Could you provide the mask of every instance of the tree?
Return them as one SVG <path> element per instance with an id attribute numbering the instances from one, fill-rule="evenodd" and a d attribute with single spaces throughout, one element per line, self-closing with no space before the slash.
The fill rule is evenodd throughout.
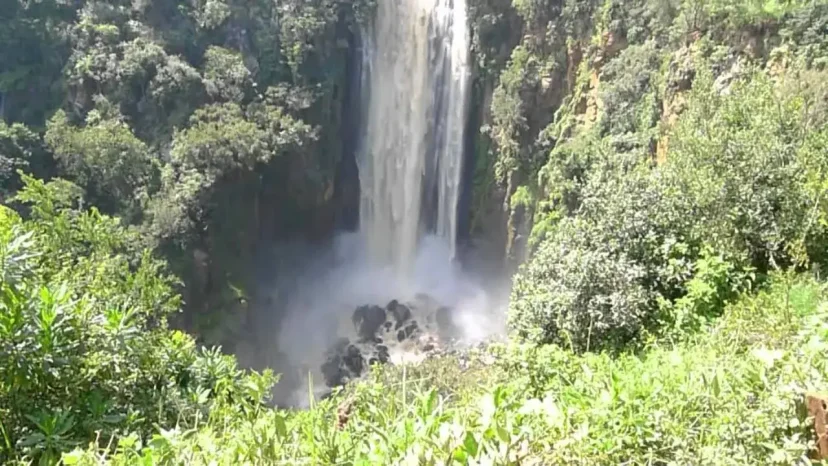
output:
<path id="1" fill-rule="evenodd" d="M 0 121 L 0 200 L 14 194 L 22 186 L 17 173 L 19 169 L 45 177 L 50 173 L 50 162 L 40 137 L 25 125 L 17 123 L 10 125 Z"/>
<path id="2" fill-rule="evenodd" d="M 152 191 L 158 175 L 158 166 L 147 145 L 135 137 L 127 124 L 114 112 L 103 109 L 103 113 L 97 109 L 89 113 L 82 128 L 72 125 L 63 111 L 59 111 L 49 122 L 45 138 L 46 142 L 53 152 L 61 170 L 67 177 L 86 189 L 88 200 L 108 213 L 124 213 L 128 217 L 136 214 L 143 196 Z"/>

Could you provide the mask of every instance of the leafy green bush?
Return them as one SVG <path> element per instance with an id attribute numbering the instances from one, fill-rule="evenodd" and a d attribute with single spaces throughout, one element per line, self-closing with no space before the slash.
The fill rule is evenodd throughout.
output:
<path id="1" fill-rule="evenodd" d="M 520 337 L 536 343 L 558 343 L 579 351 L 605 347 L 620 346 L 634 338 L 639 332 L 652 299 L 641 283 L 645 271 L 622 255 L 616 256 L 604 250 L 584 249 L 563 239 L 551 239 L 540 247 L 531 263 L 514 282 L 510 324 Z M 558 235 L 570 237 L 569 231 L 562 228 Z"/>
<path id="2" fill-rule="evenodd" d="M 601 98 L 604 106 L 600 124 L 605 127 L 608 134 L 622 134 L 641 129 L 646 130 L 655 126 L 657 113 L 653 107 L 658 106 L 654 98 L 645 98 L 645 94 L 654 90 L 659 71 L 660 57 L 654 41 L 649 41 L 641 45 L 632 45 L 621 51 L 618 57 L 608 62 L 601 72 L 601 77 L 606 83 L 602 90 Z"/>
<path id="3" fill-rule="evenodd" d="M 0 206 L 0 429 L 2 433 L 0 461 L 28 458 L 52 465 L 62 453 L 99 436 L 106 439 L 126 432 L 147 435 L 158 426 L 197 422 L 225 404 L 240 412 L 256 412 L 273 380 L 269 374 L 242 377 L 234 359 L 215 351 L 197 349 L 192 337 L 166 329 L 165 317 L 179 307 L 180 299 L 172 292 L 172 278 L 164 274 L 163 264 L 135 248 L 136 235 L 120 226 L 117 220 L 100 215 L 97 211 L 83 212 L 71 209 L 58 195 L 62 186 L 26 179 L 27 187 L 20 197 L 32 203 L 33 220 L 23 221 L 10 209 Z"/>
<path id="4" fill-rule="evenodd" d="M 35 173 L 41 176 L 48 174 L 48 165 L 49 159 L 39 137 L 29 128 L 19 123 L 9 125 L 0 120 L 0 197 L 6 197 L 14 194 L 22 185 L 16 170 L 24 170 Z"/>
<path id="5" fill-rule="evenodd" d="M 694 226 L 699 236 L 706 235 L 717 250 L 736 255 L 745 254 L 760 271 L 789 264 L 798 258 L 791 257 L 795 244 L 814 253 L 824 234 L 823 229 L 810 216 L 819 214 L 818 200 L 823 196 L 823 192 L 811 192 L 806 180 L 811 176 L 821 177 L 827 167 L 826 158 L 811 146 L 811 141 L 822 140 L 825 132 L 824 115 L 814 114 L 808 103 L 808 91 L 804 89 L 788 90 L 773 82 L 763 73 L 755 72 L 729 86 L 726 92 L 717 88 L 710 73 L 702 72 L 696 80 L 686 112 L 680 117 L 670 142 L 669 164 L 664 168 L 671 183 L 692 202 L 697 218 Z"/>
<path id="6" fill-rule="evenodd" d="M 675 331 L 677 335 L 682 335 L 689 331 L 698 331 L 705 323 L 718 316 L 728 303 L 753 282 L 755 278 L 750 270 L 740 270 L 736 265 L 721 255 L 716 255 L 709 249 L 705 249 L 693 266 L 693 276 L 685 284 L 686 294 L 672 302 L 664 299 L 659 303 L 662 307 L 662 333 L 669 333 Z"/>
<path id="7" fill-rule="evenodd" d="M 158 167 L 146 144 L 136 137 L 120 115 L 104 114 L 96 109 L 88 114 L 85 126 L 79 128 L 70 124 L 66 113 L 60 110 L 49 122 L 44 140 L 53 152 L 61 171 L 65 176 L 86 189 L 90 201 L 107 213 L 123 212 L 129 214 L 140 202 L 140 193 L 146 193 L 157 181 Z"/>
<path id="8" fill-rule="evenodd" d="M 686 258 L 693 253 L 695 242 L 686 236 L 688 220 L 686 206 L 680 197 L 663 197 L 661 187 L 647 167 L 637 167 L 628 172 L 622 171 L 627 164 L 619 157 L 618 164 L 602 163 L 590 173 L 591 177 L 582 189 L 583 201 L 575 216 L 563 219 L 556 225 L 515 279 L 510 307 L 510 324 L 519 336 L 534 342 L 553 342 L 580 351 L 597 348 L 620 347 L 638 338 L 642 331 L 657 323 L 658 297 L 673 299 L 681 294 L 681 285 L 692 273 L 692 261 Z"/>
<path id="9" fill-rule="evenodd" d="M 614 358 L 606 354 L 590 355 L 575 359 L 555 347 L 525 349 L 511 356 L 511 366 L 526 388 L 549 398 L 559 413 L 558 423 L 547 432 L 546 464 L 742 464 L 789 464 L 804 460 L 813 443 L 809 423 L 800 409 L 805 391 L 819 389 L 826 383 L 824 306 L 803 320 L 791 318 L 798 310 L 785 308 L 785 292 L 745 299 L 731 308 L 721 322 L 711 328 L 708 334 L 676 347 L 655 345 L 642 355 L 629 354 Z M 819 289 L 811 283 L 809 289 Z"/>

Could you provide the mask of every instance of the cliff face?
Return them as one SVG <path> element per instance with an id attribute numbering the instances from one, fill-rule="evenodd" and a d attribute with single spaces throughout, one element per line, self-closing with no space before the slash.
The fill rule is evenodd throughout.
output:
<path id="1" fill-rule="evenodd" d="M 747 2 L 680 2 L 639 0 L 632 2 L 594 0 L 583 2 L 544 0 L 531 2 L 486 2 L 478 7 L 472 28 L 502 32 L 497 40 L 510 48 L 508 60 L 502 48 L 481 46 L 475 51 L 487 65 L 480 73 L 480 134 L 476 142 L 478 172 L 472 203 L 472 237 L 487 238 L 497 230 L 508 269 L 514 269 L 563 216 L 574 214 L 579 207 L 579 189 L 595 160 L 586 160 L 584 145 L 597 143 L 661 163 L 669 156 L 669 131 L 686 106 L 686 94 L 691 88 L 699 66 L 712 71 L 719 86 L 724 88 L 746 68 L 779 62 L 780 56 L 820 67 L 824 48 L 818 37 L 825 37 L 825 7 L 797 2 L 782 8 L 769 5 L 756 9 Z"/>
<path id="2" fill-rule="evenodd" d="M 187 308 L 183 325 L 193 328 L 209 342 L 225 344 L 229 349 L 251 331 L 257 322 L 250 310 L 250 299 L 256 292 L 258 258 L 276 242 L 291 241 L 300 238 L 311 243 L 325 244 L 337 231 L 352 231 L 358 226 L 359 182 L 355 158 L 360 120 L 359 71 L 360 54 L 359 31 L 352 19 L 341 14 L 329 27 L 328 34 L 317 38 L 311 61 L 303 64 L 306 68 L 304 75 L 312 99 L 301 105 L 299 116 L 314 128 L 314 139 L 301 149 L 259 166 L 255 170 L 227 183 L 220 202 L 211 211 L 212 224 L 206 229 L 206 238 L 194 251 L 198 261 L 185 257 L 175 260 L 186 283 L 183 291 Z"/>

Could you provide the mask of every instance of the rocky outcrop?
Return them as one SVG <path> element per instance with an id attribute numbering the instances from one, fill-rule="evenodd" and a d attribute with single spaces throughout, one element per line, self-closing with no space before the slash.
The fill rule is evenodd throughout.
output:
<path id="1" fill-rule="evenodd" d="M 358 307 L 354 312 L 352 317 L 352 321 L 359 337 L 364 341 L 372 340 L 381 326 L 385 323 L 387 317 L 385 309 L 375 305 L 371 306 L 367 305 Z"/>
<path id="2" fill-rule="evenodd" d="M 373 305 L 358 306 L 354 311 L 351 318 L 354 328 L 354 338 L 341 338 L 327 350 L 325 361 L 320 368 L 328 387 L 340 386 L 365 374 L 371 365 L 406 361 L 405 355 L 423 358 L 439 350 L 449 342 L 456 331 L 451 314 L 453 309 L 441 305 L 427 295 L 418 295 L 412 303 L 402 303 L 394 299 L 384 307 Z"/>

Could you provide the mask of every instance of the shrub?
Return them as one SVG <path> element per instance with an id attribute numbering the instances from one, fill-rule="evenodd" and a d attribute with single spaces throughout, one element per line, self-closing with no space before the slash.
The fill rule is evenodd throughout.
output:
<path id="1" fill-rule="evenodd" d="M 681 295 L 683 282 L 692 274 L 692 257 L 698 245 L 695 239 L 688 237 L 686 206 L 681 198 L 664 196 L 661 181 L 646 167 L 637 167 L 622 155 L 602 162 L 592 170 L 582 192 L 582 203 L 575 216 L 562 220 L 544 241 L 515 279 L 510 307 L 510 322 L 517 335 L 537 343 L 556 342 L 580 351 L 589 349 L 619 347 L 637 339 L 643 329 L 649 328 L 656 322 L 657 298 L 661 296 L 670 299 Z"/>
<path id="2" fill-rule="evenodd" d="M 536 343 L 557 343 L 579 351 L 623 345 L 636 336 L 641 328 L 651 299 L 641 282 L 646 271 L 622 255 L 615 255 L 604 250 L 583 249 L 580 245 L 553 239 L 542 245 L 527 268 L 515 280 L 512 297 L 510 323 L 520 337 Z M 558 236 L 570 234 L 565 225 Z"/>
<path id="3" fill-rule="evenodd" d="M 807 454 L 813 448 L 811 422 L 800 408 L 805 392 L 822 388 L 828 380 L 824 286 L 809 279 L 778 279 L 756 296 L 744 296 L 728 308 L 721 319 L 680 345 L 656 344 L 643 352 L 613 356 L 607 353 L 575 356 L 556 346 L 520 346 L 506 349 L 501 360 L 509 374 L 513 386 L 555 408 L 557 422 L 545 428 L 543 464 L 727 464 L 735 465 L 808 463 Z"/>
<path id="4" fill-rule="evenodd" d="M 96 213 L 73 210 L 55 196 L 58 186 L 24 178 L 28 186 L 20 197 L 37 203 L 32 206 L 33 220 L 23 221 L 8 208 L 0 207 L 0 395 L 0 416 L 3 442 L 0 451 L 0 462 L 26 458 L 53 465 L 62 453 L 99 436 L 108 439 L 129 432 L 147 436 L 157 426 L 196 423 L 218 410 L 231 409 L 244 413 L 258 410 L 272 382 L 270 374 L 244 376 L 236 367 L 235 360 L 214 350 L 199 350 L 190 336 L 166 329 L 165 317 L 181 303 L 172 290 L 172 278 L 164 274 L 164 265 L 145 252 L 129 251 L 135 237 L 114 220 Z"/>

